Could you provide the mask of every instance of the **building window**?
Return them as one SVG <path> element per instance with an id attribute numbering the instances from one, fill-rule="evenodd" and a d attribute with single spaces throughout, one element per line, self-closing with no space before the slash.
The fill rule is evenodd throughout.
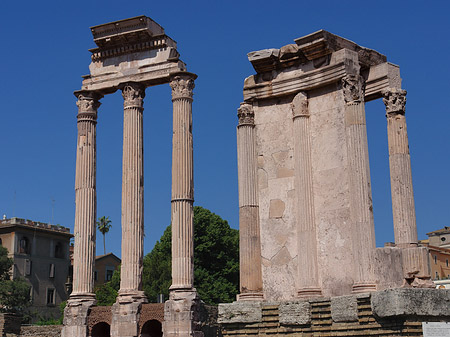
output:
<path id="1" fill-rule="evenodd" d="M 61 243 L 62 242 L 58 242 L 55 246 L 54 250 L 54 254 L 55 258 L 64 258 L 64 252 L 63 247 Z"/>
<path id="2" fill-rule="evenodd" d="M 439 279 L 439 277 L 438 272 L 435 272 L 435 277 L 438 281 Z"/>
<path id="3" fill-rule="evenodd" d="M 446 267 L 449 267 L 449 262 L 447 258 L 446 261 Z"/>
<path id="4" fill-rule="evenodd" d="M 25 276 L 29 276 L 31 275 L 32 265 L 32 261 L 29 259 L 25 259 Z"/>
<path id="5" fill-rule="evenodd" d="M 111 281 L 114 271 L 114 270 L 107 269 L 106 271 L 105 280 L 106 281 Z"/>
<path id="6" fill-rule="evenodd" d="M 30 243 L 27 237 L 22 237 L 19 242 L 19 253 L 24 254 L 30 254 L 31 248 L 30 250 L 31 246 Z"/>
<path id="7" fill-rule="evenodd" d="M 52 306 L 55 304 L 55 289 L 53 288 L 48 288 L 47 291 L 47 305 Z"/>
<path id="8" fill-rule="evenodd" d="M 30 300 L 30 304 L 33 304 L 33 292 L 34 294 L 33 290 L 33 286 L 30 286 L 29 295 Z"/>
<path id="9" fill-rule="evenodd" d="M 94 280 L 97 281 L 98 281 L 98 271 L 94 271 Z"/>
<path id="10" fill-rule="evenodd" d="M 435 255 L 434 258 L 434 263 L 437 264 L 437 255 Z"/>
<path id="11" fill-rule="evenodd" d="M 54 264 L 50 264 L 49 269 L 49 276 L 50 278 L 54 278 L 55 276 L 55 266 Z"/>
<path id="12" fill-rule="evenodd" d="M 0 247 L 2 244 L 2 239 L 0 237 Z"/>

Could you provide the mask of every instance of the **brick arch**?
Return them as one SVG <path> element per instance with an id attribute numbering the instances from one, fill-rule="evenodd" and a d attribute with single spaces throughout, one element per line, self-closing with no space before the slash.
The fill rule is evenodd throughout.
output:
<path id="1" fill-rule="evenodd" d="M 142 304 L 139 321 L 139 331 L 142 331 L 143 328 L 146 323 L 153 320 L 158 322 L 162 324 L 164 320 L 164 303 L 145 303 L 147 304 Z"/>
<path id="2" fill-rule="evenodd" d="M 93 326 L 90 332 L 90 337 L 109 337 L 110 335 L 110 324 L 109 324 L 105 322 L 99 322 Z"/>
<path id="3" fill-rule="evenodd" d="M 153 319 L 145 322 L 142 327 L 140 332 L 140 336 L 143 337 L 162 337 L 163 335 L 162 328 L 162 324 L 159 320 Z"/>
<path id="4" fill-rule="evenodd" d="M 88 320 L 88 326 L 89 336 L 95 337 L 92 335 L 93 327 L 98 326 L 102 323 L 108 325 L 110 328 L 111 324 L 111 307 L 109 306 L 96 306 L 91 308 L 89 313 Z"/>

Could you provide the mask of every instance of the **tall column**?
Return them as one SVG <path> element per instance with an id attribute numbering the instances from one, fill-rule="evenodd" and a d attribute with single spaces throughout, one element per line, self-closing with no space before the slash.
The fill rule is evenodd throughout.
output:
<path id="1" fill-rule="evenodd" d="M 399 89 L 390 89 L 383 92 L 383 101 L 386 107 L 390 170 L 392 203 L 394 230 L 395 240 L 396 246 L 404 248 L 413 246 L 417 246 L 417 232 L 412 180 L 411 167 L 407 132 L 405 116 L 406 91 Z"/>
<path id="2" fill-rule="evenodd" d="M 143 201 L 144 192 L 143 163 L 143 100 L 145 96 L 145 87 L 137 83 L 127 83 L 122 90 L 124 102 L 123 144 L 122 197 L 122 251 L 121 280 L 119 294 L 119 298 L 131 297 L 140 301 L 145 297 L 142 288 L 143 248 L 144 222 Z"/>
<path id="3" fill-rule="evenodd" d="M 75 211 L 73 273 L 73 289 L 67 304 L 64 317 L 64 328 L 61 336 L 68 337 L 85 337 L 87 333 L 87 319 L 89 308 L 96 303 L 94 291 L 94 281 L 95 244 L 96 232 L 96 134 L 97 110 L 100 105 L 99 100 L 102 96 L 94 92 L 81 91 L 76 93 L 78 110 L 77 121 L 78 132 L 76 164 L 75 193 L 76 207 Z"/>
<path id="4" fill-rule="evenodd" d="M 299 280 L 298 297 L 307 297 L 320 296 L 322 293 L 319 284 L 317 253 L 317 242 L 314 212 L 312 172 L 311 161 L 310 126 L 307 95 L 301 91 L 294 98 L 292 103 L 293 119 L 294 155 L 295 183 L 295 188 L 297 196 L 297 224 L 298 246 L 297 250 L 298 260 L 298 276 Z"/>
<path id="5" fill-rule="evenodd" d="M 263 300 L 262 267 L 259 214 L 259 209 L 257 189 L 257 163 L 255 133 L 254 114 L 252 106 L 246 103 L 241 103 L 238 113 L 239 122 L 237 128 L 238 162 L 239 204 L 240 264 L 240 293 L 237 300 Z"/>
<path id="6" fill-rule="evenodd" d="M 197 75 L 185 72 L 172 75 L 170 85 L 172 89 L 173 115 L 172 184 L 172 214 L 171 218 L 172 228 L 172 282 L 169 299 L 165 304 L 163 330 L 165 337 L 171 337 L 204 336 L 200 329 L 198 309 L 200 304 L 194 284 L 193 262 L 194 254 L 193 219 L 194 186 L 193 181 L 193 148 L 192 125 L 192 109 L 194 82 Z"/>
<path id="7" fill-rule="evenodd" d="M 193 211 L 194 192 L 193 175 L 193 149 L 192 126 L 192 101 L 195 77 L 187 74 L 175 76 L 170 83 L 172 90 L 173 114 L 172 173 L 172 215 L 171 219 L 172 227 L 172 281 L 171 290 L 182 289 L 193 289 Z"/>
<path id="8" fill-rule="evenodd" d="M 126 83 L 122 89 L 124 101 L 123 147 L 122 190 L 122 256 L 120 288 L 116 302 L 112 308 L 111 337 L 137 337 L 139 333 L 139 321 L 141 304 L 148 302 L 142 289 L 143 249 L 143 237 L 144 233 L 143 212 L 143 102 L 145 95 L 145 86 L 138 83 Z"/>
<path id="9" fill-rule="evenodd" d="M 353 285 L 353 292 L 359 292 L 372 291 L 376 290 L 376 286 L 374 272 L 374 261 L 375 239 L 369 161 L 364 100 L 364 79 L 359 75 L 350 74 L 342 79 L 342 85 L 345 103 L 345 116 L 347 149 L 349 168 L 349 175 L 350 208 L 351 218 L 354 226 L 353 247 L 355 259 L 355 281 Z"/>
<path id="10" fill-rule="evenodd" d="M 418 246 L 414 199 L 412 181 L 411 165 L 405 116 L 406 90 L 391 88 L 383 92 L 383 101 L 386 107 L 391 186 L 392 206 L 393 213 L 394 233 L 396 246 L 402 249 L 404 282 L 403 286 L 407 287 L 434 288 L 435 286 L 431 279 L 431 275 L 427 248 Z"/>

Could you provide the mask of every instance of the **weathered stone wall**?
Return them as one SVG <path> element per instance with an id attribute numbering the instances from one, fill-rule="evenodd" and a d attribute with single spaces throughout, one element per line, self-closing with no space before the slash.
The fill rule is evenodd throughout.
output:
<path id="1" fill-rule="evenodd" d="M 352 251 L 352 234 L 354 230 L 350 217 L 349 172 L 347 153 L 344 107 L 345 101 L 337 82 L 328 86 L 312 90 L 308 93 L 309 101 L 311 140 L 311 157 L 313 177 L 315 215 L 317 230 L 319 277 L 323 296 L 337 296 L 351 293 L 354 274 L 354 257 Z"/>
<path id="2" fill-rule="evenodd" d="M 221 325 L 223 336 L 248 336 L 253 335 L 294 336 L 422 336 L 422 321 L 433 321 L 450 322 L 450 291 L 430 289 L 391 289 L 369 294 L 350 295 L 337 297 L 285 302 L 255 302 L 249 303 L 237 302 L 230 304 L 219 304 L 218 321 Z"/>
<path id="3" fill-rule="evenodd" d="M 337 82 L 308 92 L 308 105 L 310 116 L 311 154 L 314 195 L 313 200 L 317 230 L 319 278 L 324 296 L 337 296 L 350 293 L 354 281 L 352 243 L 353 230 L 350 219 L 349 171 L 347 156 L 346 133 L 343 93 Z M 266 300 L 288 300 L 296 297 L 298 288 L 297 263 L 297 245 L 296 195 L 295 186 L 293 150 L 292 96 L 260 101 L 254 104 L 257 140 L 259 197 L 264 291 Z"/>
<path id="4" fill-rule="evenodd" d="M 19 337 L 60 337 L 61 335 L 62 325 L 44 326 L 37 326 L 34 325 L 30 326 L 23 326 L 21 327 L 21 331 Z"/>
<path id="5" fill-rule="evenodd" d="M 266 299 L 271 300 L 281 300 L 291 298 L 296 295 L 297 264 L 297 230 L 295 218 L 295 211 L 296 203 L 294 186 L 295 182 L 294 171 L 292 129 L 292 114 L 290 106 L 292 97 L 260 101 L 254 106 L 255 116 L 257 153 L 258 157 L 258 179 L 261 235 L 261 243 L 263 286 Z"/>

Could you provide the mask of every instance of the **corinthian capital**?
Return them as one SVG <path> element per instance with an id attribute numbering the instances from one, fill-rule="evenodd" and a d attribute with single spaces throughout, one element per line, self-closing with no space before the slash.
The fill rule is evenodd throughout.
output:
<path id="1" fill-rule="evenodd" d="M 306 93 L 302 92 L 299 92 L 294 98 L 291 104 L 292 111 L 294 120 L 297 117 L 309 117 L 308 100 Z"/>
<path id="2" fill-rule="evenodd" d="M 241 103 L 239 108 L 238 109 L 238 114 L 237 114 L 239 122 L 237 123 L 240 125 L 254 125 L 254 114 L 252 105 L 251 105 L 247 103 Z"/>
<path id="3" fill-rule="evenodd" d="M 95 92 L 89 91 L 80 91 L 75 93 L 75 94 L 78 99 L 77 103 L 78 109 L 78 119 L 86 119 L 95 120 L 97 116 L 97 110 L 101 104 L 98 100 L 104 96 Z"/>
<path id="4" fill-rule="evenodd" d="M 359 75 L 354 74 L 350 74 L 342 78 L 342 86 L 344 97 L 345 102 L 348 104 L 356 103 L 360 103 L 364 101 L 364 96 L 365 86 L 364 79 Z"/>
<path id="5" fill-rule="evenodd" d="M 385 105 L 387 114 L 405 114 L 406 96 L 406 90 L 399 89 L 393 88 L 382 91 L 383 101 Z"/>
<path id="6" fill-rule="evenodd" d="M 186 74 L 181 74 L 174 76 L 171 80 L 170 85 L 172 89 L 172 100 L 183 98 L 192 99 L 193 95 L 193 90 L 195 86 L 195 77 L 193 74 L 185 73 Z"/>
<path id="7" fill-rule="evenodd" d="M 143 100 L 145 96 L 145 86 L 141 84 L 132 82 L 125 84 L 125 85 L 122 90 L 122 95 L 124 99 L 124 108 L 131 108 L 135 107 L 138 108 L 142 108 L 143 106 Z"/>

